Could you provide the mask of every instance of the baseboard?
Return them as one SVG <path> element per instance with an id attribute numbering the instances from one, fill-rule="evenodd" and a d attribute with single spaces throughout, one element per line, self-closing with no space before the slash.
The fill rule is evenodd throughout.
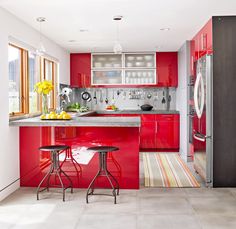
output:
<path id="1" fill-rule="evenodd" d="M 17 181 L 13 183 L 9 186 L 1 191 L 0 194 L 0 201 L 1 201 L 14 192 L 18 189 L 20 188 L 20 180 L 17 180 Z"/>

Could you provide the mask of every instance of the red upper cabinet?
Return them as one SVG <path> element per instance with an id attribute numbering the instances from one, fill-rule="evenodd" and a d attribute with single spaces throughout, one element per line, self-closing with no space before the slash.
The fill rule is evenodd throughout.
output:
<path id="1" fill-rule="evenodd" d="M 157 52 L 156 55 L 157 82 L 157 86 L 162 87 L 177 87 L 178 85 L 178 53 L 176 52 Z"/>
<path id="2" fill-rule="evenodd" d="M 192 69 L 193 65 L 192 61 L 193 62 L 197 60 L 203 56 L 207 54 L 211 54 L 213 50 L 212 39 L 212 19 L 210 19 L 206 24 L 194 37 L 191 41 L 191 71 L 192 75 L 194 73 Z M 194 61 L 192 55 L 194 52 Z"/>
<path id="3" fill-rule="evenodd" d="M 80 88 L 90 87 L 91 85 L 91 54 L 89 53 L 79 53 L 75 54 L 70 54 L 70 83 L 72 87 L 82 87 Z"/>

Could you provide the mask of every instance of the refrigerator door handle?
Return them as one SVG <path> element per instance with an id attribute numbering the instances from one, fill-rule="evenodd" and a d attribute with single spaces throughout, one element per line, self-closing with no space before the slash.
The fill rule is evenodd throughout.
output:
<path id="1" fill-rule="evenodd" d="M 193 135 L 194 139 L 204 142 L 207 141 L 205 140 L 212 137 L 210 136 L 204 135 L 199 133 L 196 133 Z"/>
<path id="2" fill-rule="evenodd" d="M 197 116 L 200 119 L 202 115 L 204 107 L 205 99 L 204 83 L 203 78 L 201 73 L 200 71 L 197 75 L 197 77 L 194 88 L 194 105 Z"/>

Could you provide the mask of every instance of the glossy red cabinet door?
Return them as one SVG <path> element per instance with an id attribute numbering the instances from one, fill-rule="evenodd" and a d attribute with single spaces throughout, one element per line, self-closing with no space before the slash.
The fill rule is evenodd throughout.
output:
<path id="1" fill-rule="evenodd" d="M 157 52 L 156 54 L 157 82 L 157 86 L 164 87 L 177 87 L 178 85 L 178 53 L 176 52 Z"/>
<path id="2" fill-rule="evenodd" d="M 75 54 L 70 54 L 70 83 L 72 87 L 78 87 L 83 88 L 92 86 L 91 85 L 91 54 L 89 53 L 79 53 Z"/>
<path id="3" fill-rule="evenodd" d="M 148 122 L 142 122 L 142 124 L 140 134 L 140 148 L 145 149 L 155 149 L 156 147 L 156 123 L 155 121 L 152 121 Z"/>
<path id="4" fill-rule="evenodd" d="M 178 130 L 179 132 L 178 123 L 171 121 L 160 121 L 158 122 L 157 123 L 157 129 L 156 140 L 157 148 L 160 149 L 179 149 L 179 135 Z"/>

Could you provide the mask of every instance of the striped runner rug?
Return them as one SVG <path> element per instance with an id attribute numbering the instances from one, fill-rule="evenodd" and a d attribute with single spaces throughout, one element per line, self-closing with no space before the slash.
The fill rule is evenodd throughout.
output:
<path id="1" fill-rule="evenodd" d="M 145 187 L 200 187 L 200 185 L 192 174 L 190 170 L 185 163 L 180 157 L 178 153 L 143 153 L 144 176 L 145 178 Z"/>

